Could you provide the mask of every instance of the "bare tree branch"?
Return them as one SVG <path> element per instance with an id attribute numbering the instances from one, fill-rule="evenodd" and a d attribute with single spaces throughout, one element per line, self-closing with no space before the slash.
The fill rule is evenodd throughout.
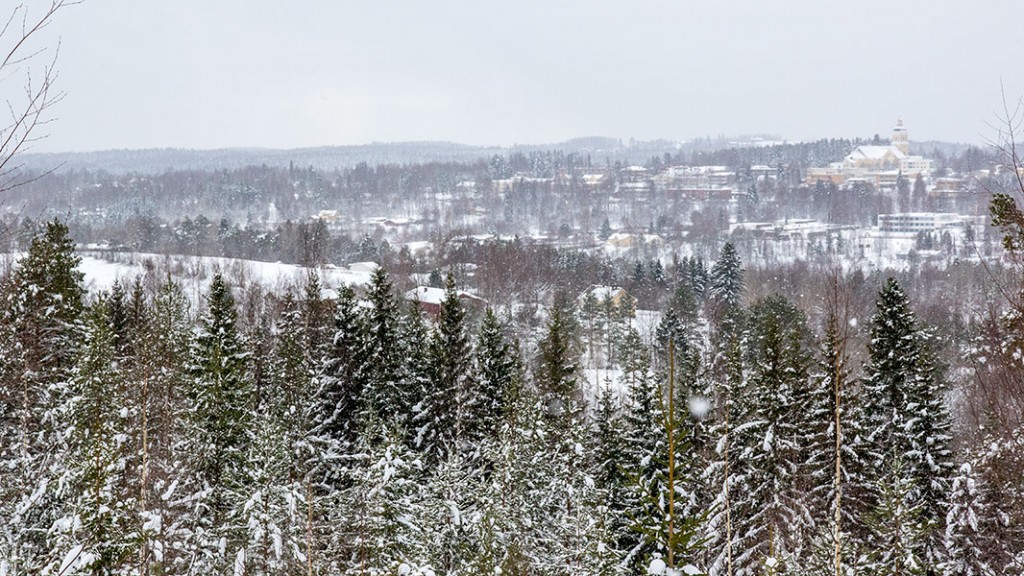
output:
<path id="1" fill-rule="evenodd" d="M 35 47 L 33 40 L 38 39 L 42 31 L 51 24 L 58 11 L 82 0 L 51 0 L 47 8 L 35 15 L 25 3 L 14 7 L 0 29 L 0 94 L 9 94 L 3 99 L 9 118 L 0 125 L 0 193 L 36 180 L 46 174 L 26 175 L 17 157 L 31 148 L 32 144 L 46 137 L 44 127 L 53 121 L 52 108 L 63 99 L 64 93 L 55 87 L 58 75 L 56 66 L 60 50 L 59 40 L 54 47 Z M 19 84 L 22 92 L 16 97 L 17 90 L 9 87 Z M 52 50 L 52 57 L 41 61 L 42 56 Z"/>

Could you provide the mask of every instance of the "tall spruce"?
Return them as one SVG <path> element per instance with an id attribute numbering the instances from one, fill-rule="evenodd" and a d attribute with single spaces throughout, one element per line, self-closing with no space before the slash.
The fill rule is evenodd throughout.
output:
<path id="1" fill-rule="evenodd" d="M 212 570 L 223 570 L 244 546 L 236 515 L 247 497 L 246 474 L 246 456 L 250 440 L 253 391 L 246 372 L 248 357 L 237 331 L 235 301 L 228 286 L 220 274 L 215 274 L 206 297 L 207 311 L 199 318 L 199 326 L 192 345 L 188 397 L 191 407 L 188 414 L 187 433 L 188 451 L 195 501 L 194 534 L 198 557 L 195 565 Z"/>
<path id="2" fill-rule="evenodd" d="M 575 417 L 580 407 L 579 374 L 578 355 L 573 345 L 574 339 L 570 320 L 566 317 L 568 313 L 560 307 L 554 306 L 548 322 L 546 335 L 540 343 L 538 368 L 536 376 L 536 385 L 548 418 L 564 421 Z"/>
<path id="3" fill-rule="evenodd" d="M 735 498 L 736 525 L 743 552 L 737 558 L 737 569 L 755 573 L 757 565 L 775 566 L 800 555 L 803 537 L 811 522 L 804 495 L 804 469 L 809 388 L 809 335 L 802 312 L 782 296 L 769 296 L 754 303 L 749 310 L 749 331 L 747 349 L 751 406 L 745 422 L 735 430 L 746 490 Z"/>
<path id="4" fill-rule="evenodd" d="M 849 353 L 846 348 L 848 337 L 847 327 L 840 326 L 839 316 L 834 309 L 829 309 L 816 368 L 813 375 L 807 422 L 809 434 L 806 456 L 808 500 L 815 527 L 816 543 L 812 552 L 823 573 L 844 572 L 856 564 L 856 555 L 851 552 L 853 534 L 864 535 L 865 498 L 868 488 L 864 476 L 866 463 L 863 452 L 863 413 L 855 388 L 856 382 L 851 373 Z"/>
<path id="5" fill-rule="evenodd" d="M 517 346 L 505 335 L 505 329 L 492 309 L 488 308 L 484 313 L 484 317 L 478 332 L 475 357 L 476 374 L 479 384 L 479 410 L 475 425 L 485 437 L 498 438 L 502 426 L 513 422 L 514 414 L 520 403 L 522 395 L 522 385 L 521 364 Z"/>
<path id="6" fill-rule="evenodd" d="M 378 267 L 374 272 L 366 294 L 369 306 L 362 311 L 362 325 L 365 332 L 355 378 L 361 383 L 360 418 L 379 418 L 387 422 L 404 425 L 408 423 L 411 415 L 410 397 L 403 381 L 405 352 L 399 331 L 400 313 L 399 303 L 389 276 L 383 267 Z"/>
<path id="7" fill-rule="evenodd" d="M 904 292 L 895 279 L 890 278 L 879 294 L 876 313 L 871 322 L 871 337 L 863 387 L 869 457 L 876 470 L 893 470 L 891 460 L 899 454 L 904 460 L 897 470 L 908 475 L 905 484 L 913 487 L 911 494 L 915 507 L 920 509 L 923 532 L 918 551 L 926 574 L 935 574 L 943 560 L 941 537 L 944 531 L 950 478 L 952 471 L 950 421 L 944 397 L 945 385 L 928 345 L 928 333 L 920 329 Z"/>
<path id="8" fill-rule="evenodd" d="M 437 320 L 437 324 L 428 344 L 431 372 L 430 386 L 423 401 L 423 407 L 418 417 L 418 425 L 422 427 L 417 436 L 417 442 L 430 460 L 442 460 L 451 450 L 470 451 L 478 439 L 474 426 L 477 422 L 479 399 L 472 370 L 472 353 L 466 322 L 466 312 L 455 286 L 454 276 L 449 274 L 446 280 L 445 294 Z"/>
<path id="9" fill-rule="evenodd" d="M 77 268 L 80 261 L 65 224 L 53 219 L 41 233 L 32 238 L 27 254 L 16 264 L 10 277 L 0 291 L 0 422 L 0 460 L 4 462 L 3 480 L 0 484 L 0 512 L 5 520 L 0 522 L 4 561 L 12 574 L 32 574 L 59 567 L 61 561 L 52 542 L 55 524 L 61 517 L 61 506 L 68 494 L 61 489 L 62 459 L 68 452 L 66 433 L 69 427 L 71 393 L 69 386 L 80 341 L 84 303 L 83 275 Z"/>
<path id="10" fill-rule="evenodd" d="M 71 402 L 72 420 L 65 479 L 72 494 L 63 514 L 66 521 L 56 531 L 64 542 L 62 555 L 73 560 L 69 569 L 100 573 L 118 573 L 126 571 L 131 565 L 141 527 L 136 521 L 137 493 L 128 493 L 129 463 L 128 431 L 130 423 L 124 391 L 124 373 L 117 360 L 117 346 L 108 298 L 102 294 L 86 311 L 84 344 L 80 349 L 71 383 Z"/>
<path id="11" fill-rule="evenodd" d="M 328 350 L 320 368 L 316 370 L 317 386 L 315 415 L 311 418 L 311 423 L 322 442 L 334 446 L 325 448 L 329 452 L 344 451 L 345 447 L 355 442 L 358 425 L 359 406 L 362 398 L 366 375 L 363 365 L 364 344 L 365 336 L 363 320 L 357 308 L 355 292 L 350 286 L 344 285 L 339 288 L 334 310 L 333 333 Z"/>

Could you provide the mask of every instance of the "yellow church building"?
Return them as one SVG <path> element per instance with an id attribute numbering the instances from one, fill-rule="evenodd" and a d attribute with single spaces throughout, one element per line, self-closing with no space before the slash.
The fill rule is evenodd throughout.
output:
<path id="1" fill-rule="evenodd" d="M 909 135 L 900 118 L 894 127 L 890 145 L 860 145 L 841 161 L 832 163 L 827 167 L 808 168 L 805 181 L 809 186 L 821 182 L 831 182 L 837 185 L 842 185 L 854 179 L 867 182 L 880 187 L 894 186 L 900 174 L 911 181 L 919 175 L 929 176 L 933 168 L 933 161 L 919 156 L 910 156 L 909 151 Z"/>

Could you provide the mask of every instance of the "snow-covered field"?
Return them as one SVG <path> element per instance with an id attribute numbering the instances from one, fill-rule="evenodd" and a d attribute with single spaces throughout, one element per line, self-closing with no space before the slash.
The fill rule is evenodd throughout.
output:
<path id="1" fill-rule="evenodd" d="M 101 252 L 80 251 L 81 261 L 79 269 L 84 275 L 84 284 L 91 293 L 108 290 L 118 281 L 129 285 L 138 277 L 144 277 L 148 274 L 156 274 L 163 278 L 168 274 L 181 285 L 186 294 L 197 295 L 205 293 L 214 274 L 220 272 L 240 288 L 258 284 L 273 289 L 304 284 L 310 269 L 299 265 L 228 258 L 140 253 Z M 346 267 L 329 266 L 311 269 L 318 273 L 326 297 L 332 296 L 335 289 L 343 285 L 362 286 L 369 283 L 376 263 L 356 263 Z M 20 258 L 21 254 L 0 254 L 0 262 L 10 263 Z"/>

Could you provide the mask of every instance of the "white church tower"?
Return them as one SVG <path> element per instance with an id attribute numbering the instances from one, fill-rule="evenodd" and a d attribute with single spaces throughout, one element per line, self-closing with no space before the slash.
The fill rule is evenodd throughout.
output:
<path id="1" fill-rule="evenodd" d="M 902 152 L 905 155 L 909 155 L 909 137 L 906 128 L 904 127 L 902 119 L 898 119 L 896 125 L 893 130 L 892 139 L 892 145 Z"/>

